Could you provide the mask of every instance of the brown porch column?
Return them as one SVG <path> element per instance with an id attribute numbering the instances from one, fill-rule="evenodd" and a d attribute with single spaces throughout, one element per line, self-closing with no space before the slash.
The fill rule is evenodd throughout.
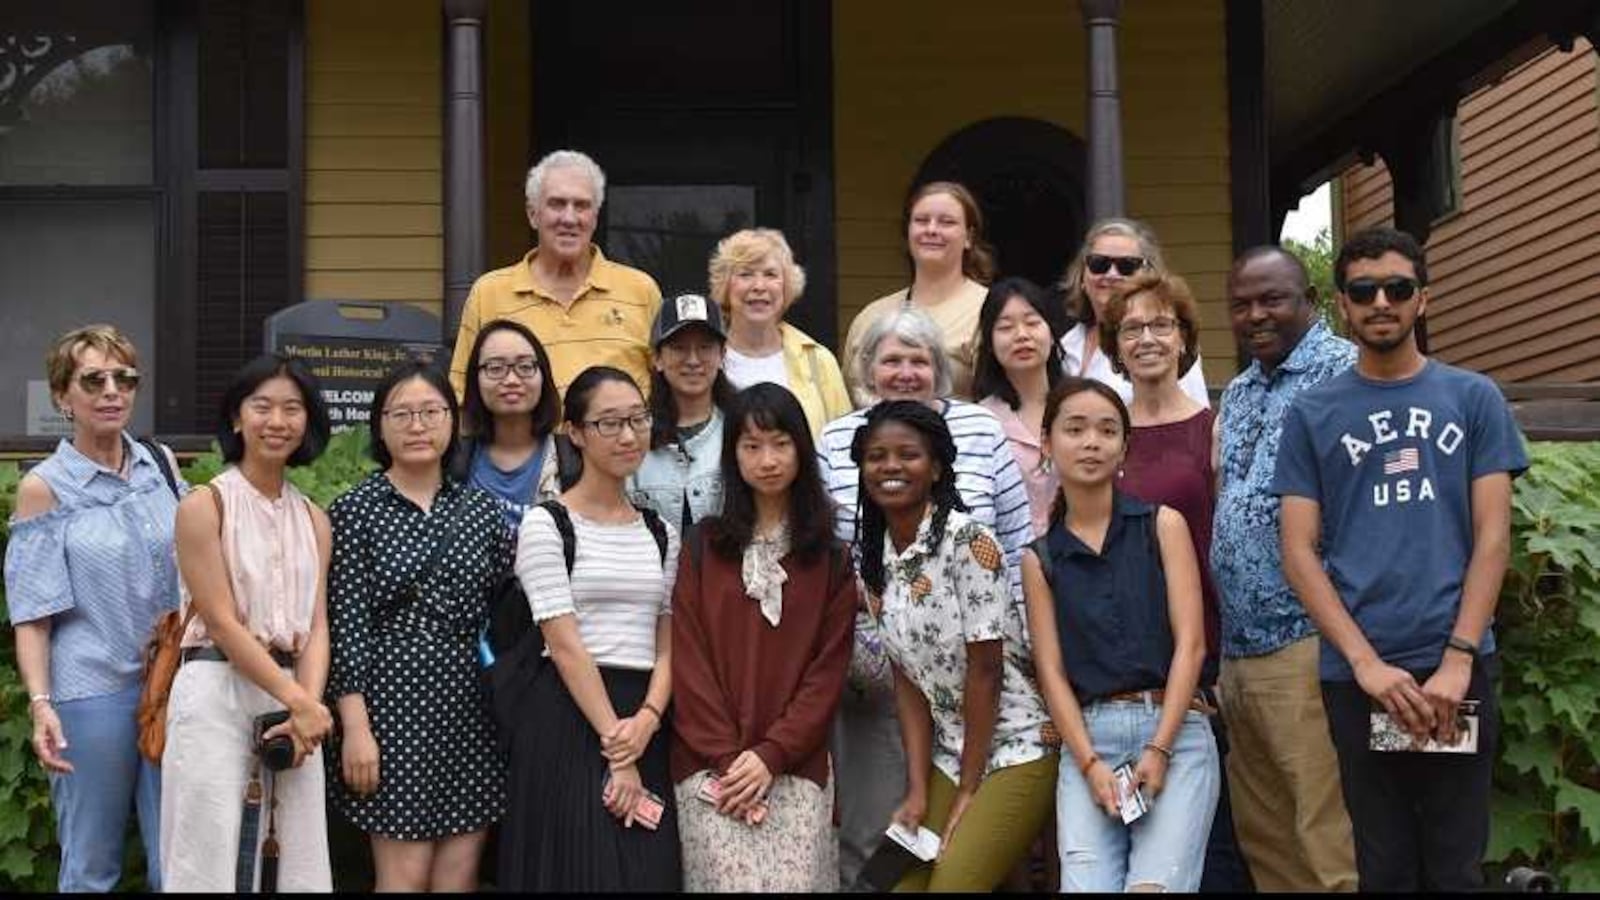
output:
<path id="1" fill-rule="evenodd" d="M 484 132 L 482 54 L 482 36 L 486 20 L 487 0 L 443 0 L 446 28 L 443 221 L 444 233 L 444 314 L 442 318 L 442 339 L 447 348 L 454 343 L 463 306 L 473 282 L 486 265 Z"/>
<path id="2" fill-rule="evenodd" d="M 1087 204 L 1090 221 L 1125 214 L 1116 33 L 1122 5 L 1121 0 L 1080 0 L 1087 33 L 1088 111 L 1087 119 L 1088 167 Z"/>

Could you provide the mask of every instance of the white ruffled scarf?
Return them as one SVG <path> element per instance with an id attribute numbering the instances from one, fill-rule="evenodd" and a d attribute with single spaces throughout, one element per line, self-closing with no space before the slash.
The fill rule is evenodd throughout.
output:
<path id="1" fill-rule="evenodd" d="M 782 613 L 783 587 L 788 577 L 780 562 L 790 551 L 790 531 L 786 523 L 777 533 L 768 537 L 755 536 L 743 552 L 741 573 L 746 595 L 758 602 L 762 616 L 775 628 L 779 626 Z"/>

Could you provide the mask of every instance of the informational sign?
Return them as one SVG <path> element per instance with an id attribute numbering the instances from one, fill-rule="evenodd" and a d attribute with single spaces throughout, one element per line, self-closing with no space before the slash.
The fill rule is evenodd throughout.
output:
<path id="1" fill-rule="evenodd" d="M 26 406 L 26 434 L 31 437 L 40 436 L 68 436 L 72 434 L 72 425 L 61 413 L 52 400 L 48 381 L 30 379 L 27 383 Z"/>
<path id="2" fill-rule="evenodd" d="M 277 313 L 267 322 L 267 348 L 301 359 L 319 379 L 334 431 L 343 431 L 367 423 L 375 389 L 393 367 L 409 359 L 445 365 L 438 317 L 405 304 L 375 304 L 312 300 Z"/>

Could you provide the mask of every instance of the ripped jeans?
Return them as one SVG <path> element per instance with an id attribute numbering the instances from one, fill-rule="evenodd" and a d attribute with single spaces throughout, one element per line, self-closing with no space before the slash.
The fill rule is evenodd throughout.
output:
<path id="1" fill-rule="evenodd" d="M 1190 709 L 1177 733 L 1162 792 L 1150 800 L 1148 812 L 1129 826 L 1097 805 L 1084 775 L 1067 760 L 1059 767 L 1056 805 L 1061 892 L 1123 892 L 1137 885 L 1158 886 L 1168 892 L 1194 893 L 1199 887 L 1204 867 L 1206 844 L 1220 791 L 1216 742 L 1205 715 Z M 1147 702 L 1099 701 L 1084 708 L 1084 717 L 1095 752 L 1113 769 L 1126 760 L 1137 760 L 1143 744 L 1154 736 L 1161 712 L 1160 706 Z"/>

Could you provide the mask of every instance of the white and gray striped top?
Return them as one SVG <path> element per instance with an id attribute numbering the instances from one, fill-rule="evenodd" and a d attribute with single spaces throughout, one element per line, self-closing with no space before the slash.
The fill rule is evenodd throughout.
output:
<path id="1" fill-rule="evenodd" d="M 1020 552 L 1033 538 L 1029 502 L 1022 478 L 1002 427 L 992 413 L 976 404 L 947 398 L 942 413 L 957 448 L 955 469 L 957 488 L 973 520 L 991 528 L 1003 548 L 1014 602 L 1022 603 Z M 850 445 L 858 428 L 866 422 L 866 410 L 859 410 L 826 424 L 818 441 L 819 465 L 830 496 L 836 502 L 835 529 L 839 539 L 853 544 L 856 538 L 856 507 L 859 488 L 859 468 L 850 460 Z"/>
<path id="2" fill-rule="evenodd" d="M 594 523 L 569 510 L 575 537 L 575 560 L 570 580 L 566 568 L 561 537 L 549 512 L 535 505 L 526 512 L 519 531 L 515 567 L 536 624 L 563 615 L 575 615 L 582 642 L 598 666 L 647 671 L 654 668 L 656 656 L 657 617 L 668 614 L 676 573 L 680 539 L 675 528 L 667 522 L 668 547 L 664 566 L 657 544 L 642 518 L 624 525 Z"/>

